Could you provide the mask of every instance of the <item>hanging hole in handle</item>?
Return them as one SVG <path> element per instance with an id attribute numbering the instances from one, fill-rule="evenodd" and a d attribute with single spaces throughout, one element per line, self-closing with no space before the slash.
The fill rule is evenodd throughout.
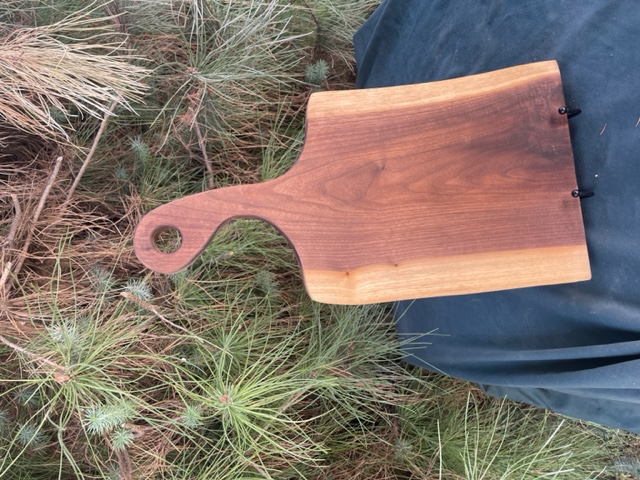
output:
<path id="1" fill-rule="evenodd" d="M 174 227 L 162 227 L 155 232 L 154 239 L 154 244 L 158 251 L 162 253 L 169 254 L 176 252 L 182 244 L 182 237 L 179 230 Z"/>

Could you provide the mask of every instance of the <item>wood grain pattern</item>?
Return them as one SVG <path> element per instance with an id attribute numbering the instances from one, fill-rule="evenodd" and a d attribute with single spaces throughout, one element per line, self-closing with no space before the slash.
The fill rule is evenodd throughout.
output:
<path id="1" fill-rule="evenodd" d="M 331 303 L 359 304 L 438 295 L 449 295 L 577 281 L 591 278 L 579 200 L 572 197 L 576 179 L 566 116 L 557 113 L 564 100 L 558 64 L 550 60 L 442 82 L 364 90 L 316 93 L 311 96 L 308 107 L 305 145 L 297 163 L 283 176 L 261 184 L 233 186 L 189 196 L 157 208 L 145 216 L 135 232 L 134 245 L 138 257 L 148 267 L 166 274 L 180 270 L 193 261 L 224 222 L 241 217 L 260 218 L 276 226 L 290 241 L 298 255 L 307 292 L 316 300 Z M 168 227 L 180 230 L 183 244 L 175 253 L 160 253 L 154 244 L 157 234 Z"/>

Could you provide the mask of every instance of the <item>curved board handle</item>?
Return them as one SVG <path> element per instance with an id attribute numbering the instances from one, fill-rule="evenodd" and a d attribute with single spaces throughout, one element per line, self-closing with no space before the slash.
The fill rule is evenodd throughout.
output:
<path id="1" fill-rule="evenodd" d="M 262 184 L 234 186 L 222 189 L 203 192 L 172 201 L 153 210 L 145 215 L 137 227 L 133 239 L 134 249 L 139 260 L 147 267 L 158 272 L 166 274 L 174 273 L 183 269 L 193 262 L 206 247 L 217 231 L 226 223 L 237 218 L 260 218 L 273 224 L 273 218 L 262 218 L 259 214 L 270 201 L 259 194 L 262 186 L 268 186 L 269 181 Z M 158 249 L 157 241 L 160 234 L 173 228 L 178 231 L 181 241 L 179 247 L 174 251 L 166 253 Z M 254 202 L 259 205 L 263 208 L 256 208 Z"/>

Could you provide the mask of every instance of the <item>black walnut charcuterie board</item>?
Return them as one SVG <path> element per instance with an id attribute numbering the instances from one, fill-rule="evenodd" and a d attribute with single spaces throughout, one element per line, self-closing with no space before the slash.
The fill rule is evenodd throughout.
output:
<path id="1" fill-rule="evenodd" d="M 471 293 L 588 280 L 590 273 L 580 202 L 571 192 L 577 188 L 575 170 L 566 115 L 558 110 L 565 105 L 559 68 L 553 60 L 440 82 L 361 90 L 313 93 L 308 104 L 305 145 L 295 165 L 283 176 L 260 184 L 233 186 L 192 195 L 156 208 L 144 217 L 135 231 L 134 248 L 139 258 L 148 268 L 165 273 L 175 272 L 192 263 L 224 222 L 243 217 L 263 219 L 278 228 L 296 250 L 308 294 L 317 301 L 342 304 L 361 304 L 423 297 Z M 176 228 L 181 234 L 181 245 L 174 253 L 161 253 L 155 243 L 160 232 Z"/>

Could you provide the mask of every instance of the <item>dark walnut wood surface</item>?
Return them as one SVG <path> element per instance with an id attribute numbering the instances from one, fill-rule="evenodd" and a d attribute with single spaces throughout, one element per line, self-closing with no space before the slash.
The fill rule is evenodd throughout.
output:
<path id="1" fill-rule="evenodd" d="M 591 278 L 579 200 L 571 195 L 577 184 L 566 116 L 557 111 L 565 103 L 557 63 L 549 61 L 440 82 L 374 89 L 314 93 L 309 100 L 305 146 L 297 162 L 284 176 L 261 184 L 229 187 L 189 196 L 157 208 L 145 216 L 135 232 L 134 246 L 139 259 L 150 268 L 163 273 L 177 272 L 193 261 L 224 222 L 241 217 L 260 218 L 274 225 L 288 238 L 298 255 L 307 291 L 314 300 L 331 303 L 360 304 L 421 297 L 460 294 L 578 281 Z M 175 227 L 182 235 L 182 247 L 170 254 L 159 252 L 154 243 L 159 231 Z"/>

